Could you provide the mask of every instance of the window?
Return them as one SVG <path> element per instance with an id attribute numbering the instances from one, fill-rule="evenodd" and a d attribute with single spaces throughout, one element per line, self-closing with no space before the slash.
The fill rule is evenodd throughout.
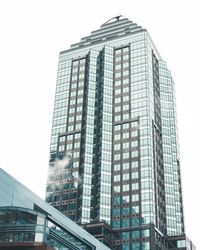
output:
<path id="1" fill-rule="evenodd" d="M 77 104 L 82 102 L 82 98 L 78 98 L 77 100 Z"/>
<path id="2" fill-rule="evenodd" d="M 123 198 L 123 203 L 129 203 L 130 199 L 131 198 L 127 195 L 128 196 L 123 196 L 123 197 L 122 200 Z"/>
<path id="3" fill-rule="evenodd" d="M 132 166 L 130 167 L 134 168 L 138 168 L 138 161 L 133 161 L 132 164 Z"/>
<path id="4" fill-rule="evenodd" d="M 123 76 L 125 76 L 129 75 L 129 71 L 127 70 L 125 71 L 123 71 Z"/>
<path id="5" fill-rule="evenodd" d="M 123 109 L 124 111 L 129 109 L 129 105 L 123 105 Z"/>
<path id="6" fill-rule="evenodd" d="M 115 98 L 115 103 L 120 103 L 121 102 L 121 98 L 119 97 L 117 98 Z"/>
<path id="7" fill-rule="evenodd" d="M 114 136 L 115 141 L 116 140 L 120 140 L 121 136 L 121 134 L 117 134 L 115 135 Z"/>
<path id="8" fill-rule="evenodd" d="M 123 129 L 128 129 L 129 127 L 129 123 L 124 123 L 123 125 Z"/>
<path id="9" fill-rule="evenodd" d="M 121 61 L 121 57 L 120 56 L 115 58 L 115 62 L 120 62 Z"/>
<path id="10" fill-rule="evenodd" d="M 132 151 L 131 154 L 132 157 L 138 157 L 138 151 Z"/>
<path id="11" fill-rule="evenodd" d="M 122 145 L 119 144 L 115 144 L 114 146 L 114 150 L 120 150 L 120 146 Z"/>
<path id="12" fill-rule="evenodd" d="M 68 150 L 72 149 L 72 144 L 67 144 L 66 147 L 67 151 Z"/>
<path id="13" fill-rule="evenodd" d="M 114 186 L 114 192 L 120 192 L 120 186 Z"/>
<path id="14" fill-rule="evenodd" d="M 78 96 L 81 96 L 83 93 L 83 89 L 80 89 L 78 92 Z"/>
<path id="15" fill-rule="evenodd" d="M 116 115 L 115 118 L 115 122 L 120 121 L 121 120 L 121 116 L 120 115 Z"/>
<path id="16" fill-rule="evenodd" d="M 68 131 L 73 131 L 74 127 L 75 126 L 68 126 Z"/>
<path id="17" fill-rule="evenodd" d="M 114 228 L 119 228 L 120 226 L 120 221 L 118 220 L 113 221 L 113 225 L 112 223 L 113 227 Z"/>
<path id="18" fill-rule="evenodd" d="M 132 190 L 137 190 L 138 188 L 138 183 L 132 183 Z"/>
<path id="19" fill-rule="evenodd" d="M 68 135 L 67 138 L 68 142 L 70 140 L 73 140 L 73 135 Z"/>
<path id="20" fill-rule="evenodd" d="M 142 250 L 150 250 L 150 243 L 148 242 L 143 242 L 142 245 Z"/>
<path id="21" fill-rule="evenodd" d="M 84 71 L 85 68 L 82 66 L 79 68 L 79 71 Z"/>
<path id="22" fill-rule="evenodd" d="M 125 152 L 124 154 L 123 152 L 123 159 L 128 159 L 129 157 L 129 152 Z"/>
<path id="23" fill-rule="evenodd" d="M 76 83 L 72 83 L 71 85 L 71 89 L 75 89 L 77 86 L 77 84 Z"/>
<path id="24" fill-rule="evenodd" d="M 121 106 L 115 106 L 115 112 L 120 112 L 121 110 Z"/>
<path id="25" fill-rule="evenodd" d="M 120 164 L 116 164 L 115 166 L 114 164 L 114 171 L 120 170 Z"/>
<path id="26" fill-rule="evenodd" d="M 129 180 L 129 174 L 123 174 L 123 180 Z"/>
<path id="27" fill-rule="evenodd" d="M 178 248 L 186 247 L 186 244 L 185 240 L 179 240 L 178 242 L 177 240 L 177 244 Z"/>
<path id="28" fill-rule="evenodd" d="M 80 133 L 76 133 L 78 134 L 75 134 L 75 139 L 79 139 L 80 137 Z"/>
<path id="29" fill-rule="evenodd" d="M 127 95 L 125 96 L 123 96 L 123 102 L 125 102 L 129 100 L 129 96 Z"/>
<path id="30" fill-rule="evenodd" d="M 121 80 L 116 80 L 115 82 L 115 86 L 120 86 L 121 84 Z"/>
<path id="31" fill-rule="evenodd" d="M 131 175 L 132 179 L 137 179 L 138 177 L 138 172 L 132 172 Z"/>
<path id="32" fill-rule="evenodd" d="M 130 190 L 128 189 L 130 189 L 128 184 L 124 185 L 123 186 L 123 192 L 128 191 Z"/>
<path id="33" fill-rule="evenodd" d="M 135 137 L 138 136 L 138 131 L 136 130 L 137 131 L 132 131 L 131 133 L 131 137 Z"/>
<path id="34" fill-rule="evenodd" d="M 74 142 L 74 148 L 79 148 L 80 146 L 80 142 L 76 142 L 75 144 Z"/>
<path id="35" fill-rule="evenodd" d="M 117 209 L 113 209 L 113 215 L 118 216 L 120 216 L 120 208 L 115 208 Z"/>
<path id="36" fill-rule="evenodd" d="M 123 68 L 129 67 L 129 63 L 127 62 L 123 64 Z"/>
<path id="37" fill-rule="evenodd" d="M 129 227 L 130 225 L 130 220 L 129 219 L 125 219 L 123 220 L 122 221 L 122 227 Z"/>
<path id="38" fill-rule="evenodd" d="M 77 80 L 77 75 L 73 75 L 75 76 L 72 76 L 72 81 L 73 81 Z"/>
<path id="39" fill-rule="evenodd" d="M 64 145 L 60 146 L 59 147 L 59 152 L 63 152 L 64 150 Z"/>
<path id="40" fill-rule="evenodd" d="M 114 175 L 114 182 L 119 181 L 120 181 L 120 175 Z"/>
<path id="41" fill-rule="evenodd" d="M 129 57 L 128 53 L 127 55 L 123 55 L 123 60 L 127 60 Z"/>
<path id="42" fill-rule="evenodd" d="M 127 113 L 128 114 L 123 114 L 123 118 L 124 120 L 129 119 L 129 114 Z"/>
<path id="43" fill-rule="evenodd" d="M 115 64 L 115 69 L 117 70 L 121 69 L 121 64 L 117 64 L 116 66 Z"/>
<path id="44" fill-rule="evenodd" d="M 130 233 L 128 232 L 123 232 L 122 234 L 122 238 L 128 240 L 129 240 L 130 237 Z M 130 247 L 126 248 L 129 249 L 129 248 Z"/>
<path id="45" fill-rule="evenodd" d="M 149 229 L 144 229 L 146 230 L 142 230 L 142 237 L 149 237 L 150 233 L 149 235 Z"/>
<path id="46" fill-rule="evenodd" d="M 80 64 L 84 65 L 85 63 L 85 59 L 81 59 L 80 62 Z"/>
<path id="47" fill-rule="evenodd" d="M 129 142 L 125 142 L 127 143 L 123 143 L 123 149 L 125 149 L 129 148 Z"/>
<path id="48" fill-rule="evenodd" d="M 121 49 L 117 49 L 116 51 L 115 49 L 115 54 L 117 55 L 121 54 Z"/>
<path id="49" fill-rule="evenodd" d="M 132 194 L 132 202 L 136 202 L 139 201 L 139 195 L 138 194 L 134 194 L 133 196 Z"/>
<path id="50" fill-rule="evenodd" d="M 73 158 L 74 157 L 75 158 L 79 158 L 79 152 L 74 152 Z"/>
<path id="51" fill-rule="evenodd" d="M 124 49 L 123 47 L 123 53 L 125 53 L 129 52 L 129 47 L 125 47 Z"/>
<path id="52" fill-rule="evenodd" d="M 129 163 L 123 163 L 122 167 L 123 169 L 124 170 L 129 169 Z"/>
<path id="53" fill-rule="evenodd" d="M 131 143 L 131 147 L 137 147 L 138 145 L 138 141 L 132 141 Z"/>
<path id="54" fill-rule="evenodd" d="M 69 122 L 74 122 L 74 116 L 70 116 L 72 117 L 69 117 Z"/>
<path id="55" fill-rule="evenodd" d="M 76 92 L 74 91 L 71 92 L 71 97 L 72 97 L 76 96 Z"/>
<path id="56" fill-rule="evenodd" d="M 127 132 L 128 133 L 123 133 L 123 139 L 129 138 L 129 133 Z"/>
<path id="57" fill-rule="evenodd" d="M 76 73 L 78 70 L 77 66 L 76 68 L 73 68 L 73 73 Z"/>
<path id="58" fill-rule="evenodd" d="M 76 116 L 76 121 L 80 121 L 81 119 L 81 115 L 77 115 L 79 116 Z"/>
<path id="59" fill-rule="evenodd" d="M 35 241 L 38 242 L 42 242 L 43 240 L 43 233 L 36 233 L 35 236 Z"/>
<path id="60" fill-rule="evenodd" d="M 78 60 L 74 61 L 73 62 L 73 66 L 78 65 Z"/>
<path id="61" fill-rule="evenodd" d="M 121 72 L 117 72 L 115 75 L 115 78 L 117 78 L 121 77 Z"/>
<path id="62" fill-rule="evenodd" d="M 139 219 L 137 218 L 133 218 L 132 220 L 132 224 L 133 226 L 138 225 L 139 225 Z M 139 247 L 139 242 L 138 245 Z M 134 247 L 133 249 L 135 250 Z M 138 249 L 139 249 L 139 248 L 138 247 Z"/>
<path id="63" fill-rule="evenodd" d="M 77 112 L 83 111 L 82 110 L 82 106 L 81 106 L 77 107 L 76 113 Z"/>
<path id="64" fill-rule="evenodd" d="M 132 214 L 138 214 L 139 212 L 139 206 L 133 206 L 132 209 Z"/>
<path id="65" fill-rule="evenodd" d="M 135 231 L 133 231 L 132 234 L 132 238 L 134 239 L 138 239 L 140 237 L 139 230 Z"/>
<path id="66" fill-rule="evenodd" d="M 115 127 L 114 125 L 114 130 L 117 131 L 119 131 L 121 127 L 120 125 L 116 125 Z"/>
<path id="67" fill-rule="evenodd" d="M 121 94 L 121 88 L 117 89 L 115 91 L 116 96 L 118 94 Z"/>
<path id="68" fill-rule="evenodd" d="M 60 137 L 60 142 L 64 142 L 65 140 L 65 136 L 61 136 L 63 137 Z"/>
<path id="69" fill-rule="evenodd" d="M 70 108 L 69 111 L 70 114 L 75 112 L 75 108 Z"/>
<path id="70" fill-rule="evenodd" d="M 135 122 L 131 122 L 131 126 L 132 128 L 137 127 L 138 123 L 137 121 L 133 121 Z"/>
<path id="71" fill-rule="evenodd" d="M 70 105 L 74 105 L 75 103 L 75 99 L 71 99 L 70 101 Z"/>
<path id="72" fill-rule="evenodd" d="M 128 79 L 123 79 L 123 84 L 128 84 L 129 83 L 129 79 L 127 78 Z"/>

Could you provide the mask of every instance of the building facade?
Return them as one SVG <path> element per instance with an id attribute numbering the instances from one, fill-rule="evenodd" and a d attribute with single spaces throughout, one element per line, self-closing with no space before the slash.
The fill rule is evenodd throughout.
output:
<path id="1" fill-rule="evenodd" d="M 0 249 L 5 250 L 80 250 L 78 249 L 87 250 L 108 250 L 110 249 L 96 239 L 91 235 L 61 213 L 40 198 L 0 168 Z"/>
<path id="2" fill-rule="evenodd" d="M 60 53 L 55 100 L 51 141 L 50 152 L 50 160 L 46 193 L 46 201 L 77 223 L 90 230 L 98 237 L 94 229 L 104 230 L 108 225 L 110 229 L 108 240 L 113 249 L 174 249 L 184 247 L 185 237 L 180 170 L 176 116 L 174 85 L 170 72 L 159 54 L 146 29 L 144 29 L 126 18 L 118 16 L 110 20 L 86 37 L 82 38 L 81 42 L 72 45 L 70 49 Z M 102 241 L 107 241 L 103 236 Z"/>

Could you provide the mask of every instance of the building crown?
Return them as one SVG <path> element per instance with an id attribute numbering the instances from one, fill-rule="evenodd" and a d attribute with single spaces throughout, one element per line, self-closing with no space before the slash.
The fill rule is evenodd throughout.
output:
<path id="1" fill-rule="evenodd" d="M 89 45 L 103 42 L 121 37 L 145 30 L 140 26 L 139 26 L 135 23 L 134 23 L 127 18 L 123 17 L 121 14 L 110 19 L 100 26 L 100 29 L 92 31 L 90 35 L 82 38 L 80 42 L 75 44 L 71 45 L 71 49 L 80 47 L 84 47 Z"/>

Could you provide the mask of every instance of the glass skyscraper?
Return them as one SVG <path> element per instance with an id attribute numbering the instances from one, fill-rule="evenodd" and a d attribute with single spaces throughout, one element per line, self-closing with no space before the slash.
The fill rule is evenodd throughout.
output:
<path id="1" fill-rule="evenodd" d="M 146 29 L 125 18 L 118 16 L 101 25 L 100 29 L 93 31 L 90 36 L 82 38 L 81 42 L 72 45 L 70 49 L 60 52 L 53 119 L 50 153 L 50 160 L 46 193 L 46 201 L 62 212 L 71 219 L 84 227 L 91 233 L 97 236 L 101 234 L 100 239 L 114 249 L 194 249 L 191 243 L 186 247 L 187 241 L 185 237 L 182 198 L 176 115 L 174 84 L 171 74 L 156 48 Z"/>

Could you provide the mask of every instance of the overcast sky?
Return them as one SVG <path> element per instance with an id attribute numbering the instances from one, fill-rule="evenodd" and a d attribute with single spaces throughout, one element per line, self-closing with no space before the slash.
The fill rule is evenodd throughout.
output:
<path id="1" fill-rule="evenodd" d="M 199 231 L 200 191 L 200 164 L 198 158 L 200 154 L 200 67 L 200 31 L 199 27 L 200 19 L 198 0 L 150 0 L 103 0 L 99 1 L 91 0 L 76 0 L 70 1 L 54 0 L 0 0 L 0 116 L 1 120 L 0 129 L 0 167 L 5 170 L 44 199 L 49 153 L 49 149 L 57 69 L 59 52 L 69 48 L 72 43 L 79 42 L 81 37 L 89 35 L 91 31 L 97 29 L 105 22 L 114 16 L 121 14 L 147 29 L 155 43 L 163 59 L 168 63 L 168 67 L 172 72 L 176 87 L 176 92 L 179 130 L 181 157 L 182 180 L 183 188 L 186 229 L 187 234 L 194 242 L 197 248 L 200 249 Z"/>

